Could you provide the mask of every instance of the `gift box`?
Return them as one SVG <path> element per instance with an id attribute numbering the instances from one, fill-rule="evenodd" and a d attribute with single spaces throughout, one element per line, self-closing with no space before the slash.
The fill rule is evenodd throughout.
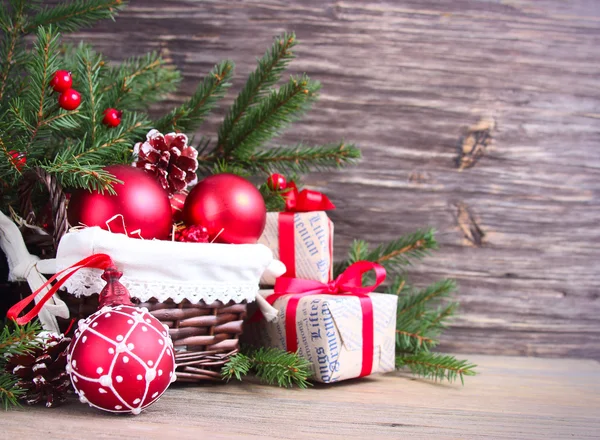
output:
<path id="1" fill-rule="evenodd" d="M 388 372 L 395 370 L 395 337 L 397 304 L 398 296 L 389 294 L 372 293 L 362 297 L 342 294 L 334 295 L 322 294 L 299 296 L 291 294 L 279 297 L 273 304 L 278 313 L 276 318 L 270 322 L 260 319 L 250 323 L 247 336 L 253 343 L 261 346 L 274 347 L 296 352 L 296 347 L 291 347 L 289 331 L 290 306 L 295 309 L 295 320 L 296 344 L 299 355 L 311 362 L 313 375 L 312 379 L 319 382 L 330 383 L 376 373 Z M 365 319 L 363 301 L 371 302 L 372 310 L 372 321 Z M 260 291 L 268 297 L 273 291 Z"/>
<path id="2" fill-rule="evenodd" d="M 314 211 L 312 212 L 271 212 L 267 213 L 266 225 L 263 233 L 258 242 L 265 245 L 271 249 L 275 258 L 281 260 L 287 268 L 286 276 L 326 282 L 331 281 L 333 268 L 333 224 L 324 211 Z M 263 278 L 261 282 L 265 285 L 273 285 Z"/>

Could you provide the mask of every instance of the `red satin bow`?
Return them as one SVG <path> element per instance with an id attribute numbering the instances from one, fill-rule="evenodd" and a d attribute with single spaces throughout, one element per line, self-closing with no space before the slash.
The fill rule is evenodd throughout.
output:
<path id="1" fill-rule="evenodd" d="M 83 259 L 71 266 L 57 273 L 50 278 L 38 289 L 28 296 L 11 307 L 7 313 L 7 318 L 16 321 L 17 324 L 22 325 L 27 323 L 37 316 L 43 306 L 58 290 L 66 281 L 72 275 L 81 268 L 90 268 L 105 269 L 113 265 L 111 258 L 105 254 L 95 254 Z M 35 298 L 41 291 L 47 287 L 61 275 L 64 276 L 54 284 L 45 295 L 31 310 L 21 317 L 19 315 Z"/>
<path id="2" fill-rule="evenodd" d="M 301 212 L 322 211 L 335 209 L 335 206 L 326 195 L 316 191 L 305 189 L 299 191 L 294 181 L 291 181 L 287 186 L 284 195 L 286 206 L 285 210 L 289 212 Z"/>
<path id="3" fill-rule="evenodd" d="M 318 281 L 286 277 L 277 277 L 274 289 L 274 294 L 265 298 L 271 305 L 282 296 L 291 295 L 286 308 L 286 349 L 291 352 L 296 352 L 298 348 L 298 342 L 296 322 L 296 313 L 299 301 L 305 296 L 323 294 L 355 296 L 360 299 L 363 317 L 362 335 L 363 339 L 362 362 L 360 377 L 369 375 L 372 369 L 374 350 L 374 328 L 373 305 L 368 293 L 372 292 L 385 280 L 386 274 L 385 268 L 376 263 L 365 261 L 359 261 L 350 266 L 334 280 L 326 284 Z M 376 279 L 373 285 L 363 286 L 362 281 L 363 275 L 371 270 L 375 271 Z"/>

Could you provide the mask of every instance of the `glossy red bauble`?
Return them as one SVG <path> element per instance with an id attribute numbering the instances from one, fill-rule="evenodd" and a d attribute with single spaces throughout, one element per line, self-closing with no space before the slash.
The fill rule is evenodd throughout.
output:
<path id="1" fill-rule="evenodd" d="M 150 176 L 140 169 L 124 165 L 113 165 L 104 169 L 123 182 L 112 184 L 117 195 L 110 195 L 106 190 L 103 194 L 96 191 L 90 192 L 83 190 L 73 192 L 68 207 L 68 221 L 73 226 L 97 226 L 115 233 L 127 233 L 132 237 L 141 237 L 145 239 L 168 239 L 172 225 L 171 205 L 166 191 Z M 112 220 L 107 226 L 107 221 Z"/>
<path id="2" fill-rule="evenodd" d="M 109 412 L 139 414 L 141 410 L 155 402 L 175 379 L 175 360 L 172 342 L 164 325 L 144 308 L 137 308 L 133 306 L 120 305 L 112 307 L 106 306 L 84 320 L 80 320 L 67 354 L 67 371 L 70 375 L 73 386 L 82 402 Z"/>
<path id="3" fill-rule="evenodd" d="M 56 91 L 61 93 L 66 91 L 72 87 L 72 79 L 71 72 L 64 70 L 59 70 L 55 72 L 55 74 L 50 82 L 50 86 Z"/>
<path id="4" fill-rule="evenodd" d="M 112 108 L 108 108 L 103 112 L 104 116 L 102 122 L 106 125 L 110 126 L 111 127 L 116 127 L 121 123 L 122 111 Z"/>
<path id="5" fill-rule="evenodd" d="M 69 111 L 74 110 L 78 108 L 81 102 L 81 97 L 80 93 L 73 89 L 68 89 L 62 93 L 59 97 L 59 103 L 60 107 L 64 109 Z"/>
<path id="6" fill-rule="evenodd" d="M 239 176 L 231 174 L 217 174 L 206 178 L 195 186 L 187 197 L 184 207 L 183 214 L 184 222 L 188 225 L 204 225 L 208 230 L 210 241 L 235 244 L 256 243 L 264 229 L 266 221 L 266 208 L 262 196 L 256 187 L 250 182 Z"/>
<path id="7" fill-rule="evenodd" d="M 286 188 L 287 186 L 287 182 L 286 177 L 280 174 L 274 173 L 267 180 L 267 184 L 269 188 L 273 191 L 280 191 Z"/>

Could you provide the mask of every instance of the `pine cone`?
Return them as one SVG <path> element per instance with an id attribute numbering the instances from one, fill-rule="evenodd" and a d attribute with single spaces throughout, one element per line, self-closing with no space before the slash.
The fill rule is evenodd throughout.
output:
<path id="1" fill-rule="evenodd" d="M 55 407 L 65 402 L 67 392 L 70 386 L 70 379 L 65 370 L 66 364 L 66 350 L 72 339 L 59 335 L 52 334 L 44 338 L 45 342 L 37 349 L 27 354 L 11 356 L 7 361 L 6 370 L 18 377 L 17 386 L 26 392 L 19 398 L 30 406 L 44 401 L 47 407 Z"/>
<path id="2" fill-rule="evenodd" d="M 134 147 L 134 153 L 137 157 L 133 165 L 144 170 L 155 177 L 165 190 L 171 195 L 176 192 L 181 191 L 197 181 L 196 172 L 198 165 L 197 157 L 198 153 L 195 148 L 187 145 L 188 139 L 186 135 L 181 133 L 171 133 L 164 135 L 154 129 L 147 133 L 146 142 L 138 142 Z"/>

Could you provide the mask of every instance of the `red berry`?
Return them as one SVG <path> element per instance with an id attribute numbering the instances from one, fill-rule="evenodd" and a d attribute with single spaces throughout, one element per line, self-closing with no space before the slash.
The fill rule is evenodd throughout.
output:
<path id="1" fill-rule="evenodd" d="M 122 113 L 122 111 L 119 111 L 113 108 L 107 108 L 104 112 L 104 114 L 103 123 L 111 127 L 115 127 L 119 125 L 121 121 Z"/>
<path id="2" fill-rule="evenodd" d="M 72 87 L 72 81 L 71 72 L 64 70 L 59 70 L 55 72 L 50 84 L 54 90 L 61 93 L 66 91 Z"/>
<path id="3" fill-rule="evenodd" d="M 271 190 L 276 191 L 280 191 L 286 188 L 287 186 L 287 182 L 286 177 L 280 174 L 274 173 L 268 178 L 267 183 L 268 186 Z"/>
<path id="4" fill-rule="evenodd" d="M 66 110 L 75 110 L 80 105 L 81 101 L 81 97 L 80 93 L 73 89 L 69 89 L 59 95 L 59 103 L 60 107 Z"/>
<path id="5" fill-rule="evenodd" d="M 12 161 L 17 170 L 21 171 L 23 167 L 26 163 L 26 157 L 24 153 L 20 153 L 14 150 L 11 150 L 7 153 L 12 157 L 11 161 Z"/>

